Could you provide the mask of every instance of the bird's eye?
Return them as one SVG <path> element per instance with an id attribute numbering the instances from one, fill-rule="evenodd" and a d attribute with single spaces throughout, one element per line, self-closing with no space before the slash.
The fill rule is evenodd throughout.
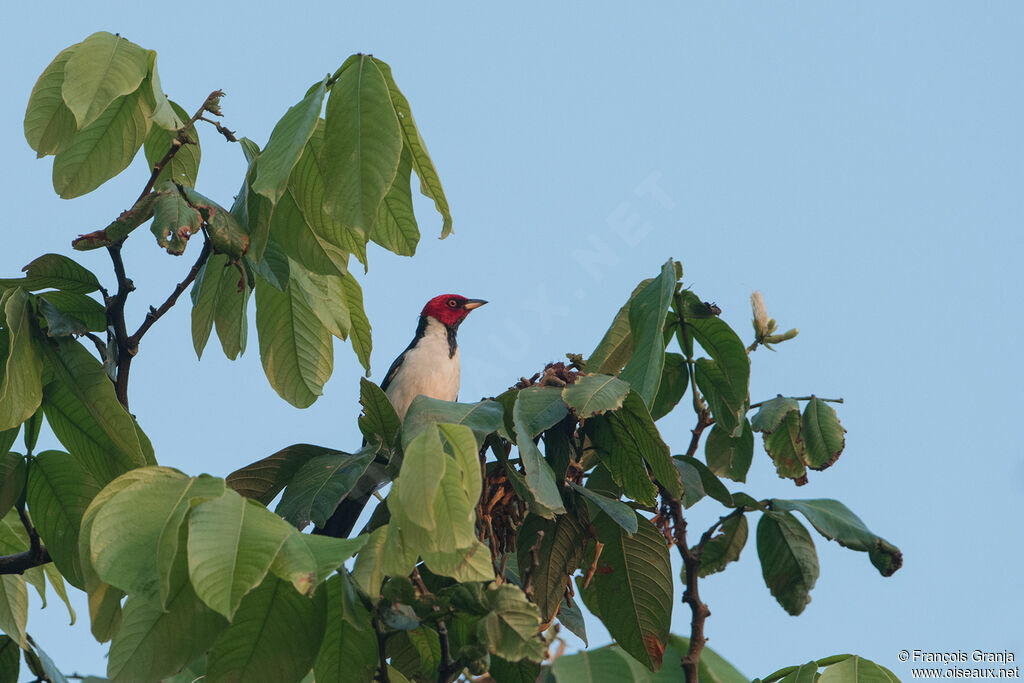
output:
<path id="1" fill-rule="evenodd" d="M 458 302 L 455 298 L 451 298 L 447 300 L 447 305 L 452 308 L 456 308 L 458 306 Z"/>

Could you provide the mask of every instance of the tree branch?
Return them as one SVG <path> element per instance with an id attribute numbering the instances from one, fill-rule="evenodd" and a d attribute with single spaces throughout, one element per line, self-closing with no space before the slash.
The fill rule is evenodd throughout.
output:
<path id="1" fill-rule="evenodd" d="M 19 553 L 0 557 L 0 574 L 21 574 L 28 569 L 45 564 L 52 561 L 48 552 L 41 542 L 37 531 L 29 518 L 25 508 L 25 502 L 23 498 L 16 504 L 19 517 L 28 535 L 30 542 L 29 550 Z"/>
<path id="2" fill-rule="evenodd" d="M 673 522 L 674 540 L 684 565 L 685 583 L 683 602 L 690 606 L 692 614 L 689 650 L 683 657 L 681 661 L 687 683 L 698 683 L 698 665 L 706 640 L 704 633 L 704 623 L 710 612 L 706 604 L 702 602 L 699 595 L 698 574 L 700 563 L 699 555 L 690 552 L 686 539 L 686 523 L 680 502 L 663 493 L 663 500 L 669 509 L 670 515 Z"/>
<path id="3" fill-rule="evenodd" d="M 843 398 L 838 398 L 834 399 L 828 398 L 823 398 L 812 395 L 808 396 L 796 397 L 790 397 L 794 400 L 801 401 L 807 401 L 816 398 L 823 401 L 842 404 L 845 402 Z M 760 407 L 769 401 L 775 399 L 771 399 L 763 401 L 750 404 L 748 411 L 752 409 Z M 780 393 L 776 398 L 783 397 Z"/>
<path id="4" fill-rule="evenodd" d="M 172 292 L 159 308 L 151 308 L 145 319 L 136 332 L 127 339 L 127 347 L 133 356 L 137 353 L 140 340 L 156 321 L 170 310 L 184 291 L 196 278 L 201 268 L 205 264 L 212 252 L 212 243 L 206 238 L 201 253 L 185 278 L 177 284 Z"/>

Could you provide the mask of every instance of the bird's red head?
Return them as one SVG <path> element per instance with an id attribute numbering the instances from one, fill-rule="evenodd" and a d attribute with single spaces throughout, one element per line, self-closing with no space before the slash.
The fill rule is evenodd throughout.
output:
<path id="1" fill-rule="evenodd" d="M 433 317 L 447 326 L 458 326 L 470 311 L 488 302 L 480 299 L 468 299 L 462 296 L 454 294 L 445 294 L 434 297 L 424 307 L 421 313 L 422 317 Z"/>

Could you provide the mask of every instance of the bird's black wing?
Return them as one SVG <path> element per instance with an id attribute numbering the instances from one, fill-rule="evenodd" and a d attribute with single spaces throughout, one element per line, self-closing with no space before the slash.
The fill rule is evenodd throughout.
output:
<path id="1" fill-rule="evenodd" d="M 388 370 L 383 380 L 380 385 L 381 390 L 386 391 L 390 384 L 394 379 L 405 358 L 406 353 L 412 345 L 411 345 L 396 358 Z"/>

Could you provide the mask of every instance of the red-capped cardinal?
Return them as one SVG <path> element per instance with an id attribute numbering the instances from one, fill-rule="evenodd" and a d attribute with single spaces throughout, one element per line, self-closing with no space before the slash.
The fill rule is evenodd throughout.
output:
<path id="1" fill-rule="evenodd" d="M 423 308 L 412 343 L 393 361 L 381 385 L 402 421 L 413 399 L 421 395 L 454 402 L 458 396 L 460 381 L 460 364 L 457 340 L 457 330 L 470 311 L 488 302 L 480 299 L 469 299 L 453 293 L 433 297 Z M 367 472 L 353 490 L 338 506 L 324 527 L 315 529 L 314 533 L 343 538 L 348 536 L 372 492 L 382 481 L 379 467 L 375 473 Z"/>

